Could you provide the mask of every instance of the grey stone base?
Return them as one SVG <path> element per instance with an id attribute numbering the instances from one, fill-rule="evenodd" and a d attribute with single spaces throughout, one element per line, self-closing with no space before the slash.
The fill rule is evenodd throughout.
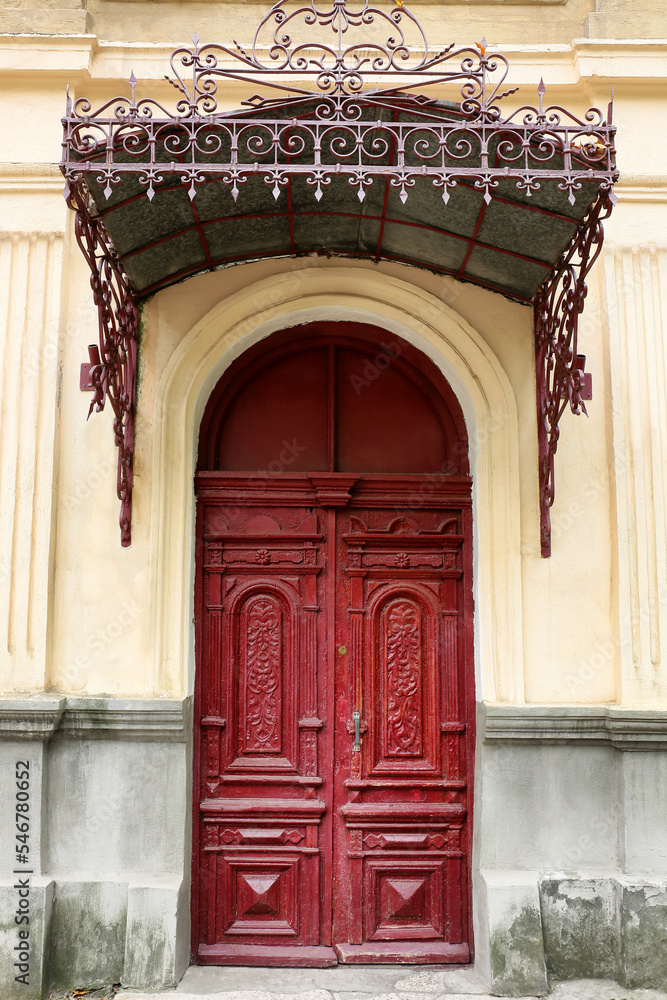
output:
<path id="1" fill-rule="evenodd" d="M 487 871 L 481 874 L 485 887 L 487 924 L 484 945 L 488 940 L 489 956 L 488 976 L 492 992 L 499 995 L 516 996 L 542 995 L 548 991 L 548 987 L 537 877 L 533 873 Z"/>
<path id="2" fill-rule="evenodd" d="M 16 923 L 18 901 L 17 880 L 25 876 L 17 876 L 11 880 L 3 879 L 0 883 L 0 995 L 3 1000 L 42 1000 L 47 986 L 47 972 L 45 958 L 48 930 L 52 913 L 52 904 L 55 884 L 49 878 L 30 876 L 30 896 L 29 925 Z M 21 932 L 29 928 L 27 962 L 21 962 L 25 954 L 17 950 L 22 946 Z"/>
<path id="3" fill-rule="evenodd" d="M 29 989 L 19 982 L 13 986 L 12 955 L 17 936 L 12 916 L 17 902 L 12 885 L 0 885 L 0 979 L 2 1000 L 41 1000 L 49 990 L 68 991 L 76 987 L 94 988 L 121 982 L 124 986 L 154 990 L 174 988 L 187 965 L 187 948 L 178 948 L 177 920 L 182 920 L 189 904 L 187 882 L 165 879 L 144 883 L 99 880 L 91 881 L 33 879 L 31 889 L 31 944 Z"/>
<path id="4" fill-rule="evenodd" d="M 102 987 L 114 982 L 151 990 L 174 988 L 187 967 L 189 958 L 189 830 L 191 822 L 187 739 L 190 729 L 190 701 L 54 697 L 0 700 L 0 1000 L 42 1000 L 49 990 L 67 991 L 77 987 Z M 17 760 L 30 764 L 29 814 L 30 924 L 29 983 L 15 982 L 14 951 L 21 946 L 20 927 L 14 922 L 18 903 L 15 812 Z"/>
<path id="5" fill-rule="evenodd" d="M 620 908 L 620 935 L 623 984 L 633 987 L 650 987 L 667 990 L 667 884 L 645 881 L 634 883 L 628 878 L 618 879 L 618 888 Z"/>
<path id="6" fill-rule="evenodd" d="M 618 875 L 588 878 L 557 874 L 482 872 L 486 892 L 490 949 L 490 989 L 497 996 L 542 995 L 557 981 L 588 979 L 611 979 L 629 988 L 667 990 L 667 883 Z"/>
<path id="7" fill-rule="evenodd" d="M 549 974 L 553 979 L 560 980 L 587 978 L 603 978 L 618 979 L 621 966 L 620 958 L 618 904 L 619 889 L 617 880 L 599 878 L 583 879 L 554 877 L 540 880 L 539 891 L 545 953 Z"/>

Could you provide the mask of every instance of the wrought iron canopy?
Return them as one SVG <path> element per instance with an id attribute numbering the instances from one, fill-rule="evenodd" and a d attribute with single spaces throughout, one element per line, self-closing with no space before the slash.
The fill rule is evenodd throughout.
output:
<path id="1" fill-rule="evenodd" d="M 131 98 L 115 98 L 93 112 L 87 99 L 67 100 L 62 163 L 68 201 L 77 212 L 77 233 L 92 270 L 94 292 L 100 311 L 100 357 L 93 355 L 85 374 L 99 410 L 109 398 L 116 412 L 116 433 L 126 473 L 119 475 L 124 544 L 129 544 L 134 398 L 134 364 L 137 303 L 145 296 L 196 273 L 255 258 L 316 253 L 401 261 L 470 281 L 524 303 L 536 303 L 536 337 L 548 338 L 537 367 L 549 384 L 538 420 L 543 555 L 549 551 L 548 509 L 553 501 L 553 463 L 562 401 L 579 413 L 587 386 L 576 348 L 576 322 L 586 291 L 579 286 L 602 238 L 601 219 L 610 211 L 616 170 L 611 105 L 606 118 L 595 108 L 578 117 L 557 106 L 544 106 L 545 85 L 538 86 L 538 105 L 502 108 L 514 90 L 504 88 L 509 66 L 505 55 L 488 52 L 486 43 L 431 51 L 419 21 L 400 0 L 386 10 L 365 0 L 334 0 L 325 7 L 312 0 L 300 6 L 280 0 L 263 16 L 250 46 L 194 43 L 173 51 L 168 79 L 178 93 L 175 107 L 136 97 L 136 79 L 130 76 Z M 222 83 L 245 81 L 258 90 L 237 111 L 224 111 Z"/>

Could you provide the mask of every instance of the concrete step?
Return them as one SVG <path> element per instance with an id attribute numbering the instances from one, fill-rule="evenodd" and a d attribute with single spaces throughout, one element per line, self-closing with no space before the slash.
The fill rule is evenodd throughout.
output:
<path id="1" fill-rule="evenodd" d="M 474 968 L 395 966 L 341 966 L 330 969 L 306 969 L 231 967 L 190 967 L 176 991 L 168 991 L 157 994 L 120 989 L 116 1000 L 155 1000 L 156 994 L 172 1000 L 503 1000 L 489 995 Z M 595 980 L 581 980 L 565 983 L 554 984 L 548 1000 L 667 1000 L 667 993 L 650 989 L 629 989 L 611 981 Z"/>

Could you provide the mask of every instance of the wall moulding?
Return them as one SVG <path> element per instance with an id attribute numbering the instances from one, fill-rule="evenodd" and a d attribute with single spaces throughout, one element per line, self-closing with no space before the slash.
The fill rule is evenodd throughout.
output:
<path id="1" fill-rule="evenodd" d="M 667 487 L 665 448 L 667 369 L 665 362 L 665 289 L 667 285 L 667 248 L 641 244 L 632 246 L 617 245 L 604 258 L 605 317 L 607 322 L 611 357 L 612 389 L 613 453 L 618 517 L 617 544 L 619 575 L 621 694 L 622 701 L 648 707 L 667 698 L 667 656 L 664 639 L 667 628 L 667 518 L 664 510 Z M 660 231 L 654 237 L 665 239 Z"/>
<path id="2" fill-rule="evenodd" d="M 31 740 L 45 742 L 49 740 L 60 724 L 65 709 L 66 699 L 62 697 L 51 697 L 53 698 L 13 699 L 0 700 L 0 740 L 5 741 Z"/>
<path id="3" fill-rule="evenodd" d="M 0 740 L 30 740 L 47 741 L 52 738 L 75 740 L 111 740 L 145 742 L 185 742 L 191 729 L 191 699 L 177 700 L 105 698 L 52 697 L 0 701 Z"/>
<path id="4" fill-rule="evenodd" d="M 485 744 L 571 744 L 609 745 L 623 751 L 667 751 L 667 710 L 636 710 L 607 705 L 560 705 L 548 706 L 540 705 L 506 706 L 485 703 L 481 707 L 483 724 L 480 728 Z"/>
<path id="5" fill-rule="evenodd" d="M 58 193 L 62 190 L 61 174 L 56 166 L 51 164 L 8 163 L 0 163 L 0 195 L 6 192 L 17 193 L 37 193 L 41 192 Z"/>

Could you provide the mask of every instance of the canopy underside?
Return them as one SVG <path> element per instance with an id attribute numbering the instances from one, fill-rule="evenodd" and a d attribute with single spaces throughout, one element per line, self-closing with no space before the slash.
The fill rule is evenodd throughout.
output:
<path id="1" fill-rule="evenodd" d="M 100 171 L 105 159 L 99 154 L 80 163 L 80 173 L 137 293 L 142 297 L 200 272 L 259 258 L 316 254 L 396 261 L 455 276 L 528 304 L 556 265 L 599 193 L 600 177 L 591 177 L 585 163 L 572 164 L 576 185 L 564 187 L 563 155 L 531 148 L 522 154 L 539 180 L 522 190 L 518 170 L 503 178 L 503 169 L 488 171 L 492 182 L 485 188 L 475 181 L 482 171 L 482 156 L 458 109 L 434 104 L 425 116 L 423 101 L 403 99 L 400 119 L 381 123 L 387 109 L 364 106 L 363 121 L 310 131 L 303 106 L 282 105 L 277 118 L 253 120 L 253 116 L 208 122 L 204 136 L 188 140 L 190 163 L 180 154 L 165 162 L 170 150 L 186 146 L 177 128 L 162 136 L 153 158 L 117 147 L 114 153 L 115 177 Z M 447 154 L 457 140 L 472 144 L 474 152 L 457 160 Z M 230 122 L 243 137 L 244 152 L 230 153 Z M 503 131 L 488 141 L 487 158 L 496 158 Z M 457 129 L 443 156 L 441 127 Z M 341 144 L 353 141 L 364 144 L 349 157 Z M 288 156 L 289 142 L 303 143 L 297 156 Z M 373 141 L 385 143 L 385 155 L 374 156 Z M 460 174 L 454 183 L 441 183 L 448 170 Z M 251 136 L 270 151 L 254 153 Z M 150 191 L 141 165 L 153 173 Z M 314 156 L 313 144 L 329 149 Z M 404 145 L 403 156 L 396 156 L 396 144 Z M 522 148 L 513 136 L 514 153 Z"/>

